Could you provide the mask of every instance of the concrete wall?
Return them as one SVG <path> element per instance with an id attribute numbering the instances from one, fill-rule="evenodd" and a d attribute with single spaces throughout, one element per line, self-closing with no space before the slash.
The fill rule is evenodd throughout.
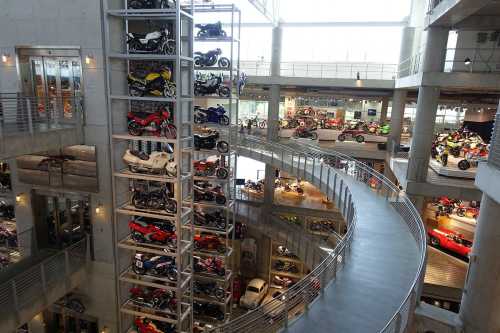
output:
<path id="1" fill-rule="evenodd" d="M 88 308 L 88 315 L 99 317 L 100 328 L 107 326 L 112 332 L 116 332 L 116 316 L 113 254 L 114 250 L 111 173 L 109 153 L 109 139 L 105 83 L 105 77 L 101 20 L 101 0 L 22 0 L 2 0 L 0 14 L 0 53 L 9 53 L 11 56 L 6 64 L 0 62 L 0 92 L 15 92 L 20 90 L 16 68 L 15 53 L 15 46 L 73 46 L 79 48 L 82 59 L 82 76 L 85 112 L 84 143 L 90 145 L 96 145 L 98 158 L 98 173 L 100 193 L 91 195 L 94 248 L 96 262 L 95 269 L 91 269 L 91 275 L 83 289 L 91 299 L 96 300 Z M 30 207 L 26 204 L 26 211 L 21 207 L 17 206 L 18 214 L 24 220 L 17 222 L 27 227 L 30 223 L 29 211 Z M 98 204 L 102 205 L 101 214 L 95 214 L 95 208 Z M 89 64 L 84 63 L 86 55 L 91 55 L 93 59 Z M 25 194 L 27 189 L 22 189 Z"/>
<path id="2" fill-rule="evenodd" d="M 500 64 L 500 51 L 497 46 L 498 39 L 491 40 L 490 38 L 495 36 L 493 31 L 481 31 L 464 30 L 458 31 L 456 47 L 457 50 L 447 56 L 447 66 L 452 66 L 453 71 L 458 71 L 489 72 L 491 71 L 498 72 L 500 68 L 497 64 Z M 478 33 L 483 33 L 487 34 L 487 40 L 483 43 L 478 42 Z M 472 61 L 472 65 L 466 66 L 463 61 L 468 58 Z"/>

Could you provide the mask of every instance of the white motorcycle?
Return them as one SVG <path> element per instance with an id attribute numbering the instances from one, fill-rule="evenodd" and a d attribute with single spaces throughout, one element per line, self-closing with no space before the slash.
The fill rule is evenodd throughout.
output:
<path id="1" fill-rule="evenodd" d="M 123 158 L 124 162 L 128 165 L 131 172 L 136 173 L 165 174 L 170 177 L 175 177 L 177 173 L 176 168 L 176 164 L 172 162 L 169 154 L 165 152 L 153 152 L 149 155 L 143 152 L 131 150 L 127 150 Z"/>
<path id="2" fill-rule="evenodd" d="M 146 34 L 134 33 L 127 33 L 127 43 L 129 46 L 129 51 L 132 53 L 147 53 L 164 54 L 171 55 L 175 54 L 175 40 L 171 39 L 169 31 L 166 29 L 158 31 L 154 31 Z"/>

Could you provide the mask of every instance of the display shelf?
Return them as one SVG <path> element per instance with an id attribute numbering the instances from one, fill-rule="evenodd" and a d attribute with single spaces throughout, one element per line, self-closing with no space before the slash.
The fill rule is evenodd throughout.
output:
<path id="1" fill-rule="evenodd" d="M 278 260 L 290 262 L 300 264 L 302 264 L 302 261 L 299 259 L 287 257 L 272 255 L 271 258 L 273 260 Z"/>
<path id="2" fill-rule="evenodd" d="M 288 272 L 284 272 L 275 270 L 271 270 L 271 274 L 293 278 L 297 279 L 301 279 L 302 277 L 302 275 L 301 274 L 297 274 Z"/>
<path id="3" fill-rule="evenodd" d="M 178 289 L 177 285 L 177 281 L 172 281 L 165 277 L 157 276 L 153 275 L 145 274 L 140 275 L 135 273 L 131 266 L 120 275 L 120 281 L 133 284 L 151 287 L 163 289 L 170 290 L 174 291 Z M 185 289 L 187 285 L 186 281 L 189 282 L 190 280 L 190 276 L 188 279 L 181 282 Z"/>
<path id="4" fill-rule="evenodd" d="M 157 175 L 151 174 L 135 173 L 130 171 L 130 170 L 126 168 L 114 173 L 115 177 L 131 179 L 138 180 L 143 180 L 159 182 L 171 183 L 175 183 L 180 180 L 176 177 L 169 177 L 165 175 Z M 188 179 L 192 176 L 188 173 L 182 175 L 180 182 Z"/>
<path id="5" fill-rule="evenodd" d="M 201 250 L 196 250 L 196 248 L 193 252 L 194 255 L 206 257 L 216 257 L 224 259 L 231 256 L 233 253 L 233 249 L 232 247 L 228 247 L 224 252 L 213 251 L 205 250 L 207 251 Z"/>
<path id="6" fill-rule="evenodd" d="M 207 233 L 211 233 L 219 235 L 223 235 L 226 236 L 232 233 L 233 231 L 234 226 L 232 224 L 227 230 L 223 229 L 211 228 L 195 225 L 197 224 L 194 224 L 194 230 L 197 231 Z"/>
<path id="7" fill-rule="evenodd" d="M 239 100 L 239 97 L 236 96 L 232 94 L 230 97 L 224 97 L 217 95 L 212 95 L 194 96 L 194 99 L 197 100 L 213 99 L 216 100 L 224 100 L 228 101 L 235 100 Z"/>
<path id="8" fill-rule="evenodd" d="M 236 72 L 237 70 L 237 68 L 233 67 L 234 68 L 228 67 L 220 67 L 216 66 L 210 67 L 199 67 L 195 66 L 194 69 L 196 71 L 226 71 L 230 72 L 231 71 Z"/>
<path id="9" fill-rule="evenodd" d="M 194 38 L 195 42 L 203 42 L 201 43 L 208 42 L 214 42 L 233 43 L 239 43 L 239 39 L 235 38 L 230 37 L 232 36 L 228 36 L 226 37 L 215 37 L 211 38 L 203 37 L 196 37 Z"/>
<path id="10" fill-rule="evenodd" d="M 226 292 L 225 300 L 221 301 L 214 297 L 208 296 L 201 294 L 193 297 L 193 298 L 195 301 L 206 302 L 214 303 L 222 306 L 226 305 L 230 302 L 231 298 L 231 294 L 228 292 Z"/>
<path id="11" fill-rule="evenodd" d="M 193 205 L 198 207 L 213 208 L 232 208 L 234 204 L 234 200 L 229 200 L 223 205 L 221 205 L 214 202 L 213 203 L 207 202 L 193 202 Z"/>
<path id="12" fill-rule="evenodd" d="M 129 203 L 127 203 L 116 209 L 116 212 L 122 214 L 132 216 L 139 216 L 148 217 L 165 220 L 176 220 L 176 214 L 170 213 L 165 212 L 167 211 L 161 210 L 157 210 L 139 209 L 135 207 Z"/>
<path id="13" fill-rule="evenodd" d="M 197 176 L 193 176 L 194 181 L 207 181 L 221 183 L 228 183 L 232 177 L 232 175 L 231 175 L 227 177 L 229 178 L 222 179 L 218 178 L 215 176 L 209 177 Z"/>
<path id="14" fill-rule="evenodd" d="M 133 101 L 154 102 L 174 102 L 178 101 L 178 98 L 174 97 L 162 97 L 142 96 L 118 95 L 114 94 L 109 96 L 110 99 L 115 100 L 124 100 Z"/>
<path id="15" fill-rule="evenodd" d="M 135 305 L 131 300 L 126 300 L 121 306 L 120 311 L 124 313 L 130 314 L 136 316 L 140 316 L 156 320 L 174 324 L 176 324 L 180 321 L 181 323 L 183 319 L 179 320 L 177 318 L 177 313 L 166 310 L 151 309 Z M 190 304 L 186 303 L 180 303 L 186 309 L 180 316 L 185 318 L 185 313 L 192 310 Z"/>
<path id="16" fill-rule="evenodd" d="M 226 153 L 222 153 L 215 149 L 210 150 L 202 149 L 194 149 L 193 152 L 203 155 L 203 154 L 207 154 L 209 156 L 229 156 L 233 154 L 235 154 L 234 153 L 230 151 Z"/>
<path id="17" fill-rule="evenodd" d="M 169 139 L 165 137 L 161 136 L 135 136 L 128 134 L 114 134 L 113 133 L 112 138 L 116 140 L 120 140 L 141 141 L 146 141 L 157 142 L 175 144 L 178 142 L 177 139 Z"/>
<path id="18" fill-rule="evenodd" d="M 129 250 L 159 255 L 174 257 L 178 257 L 183 255 L 187 251 L 191 248 L 192 242 L 188 241 L 181 240 L 181 251 L 182 252 L 178 253 L 173 250 L 175 248 L 168 248 L 164 246 L 154 244 L 140 243 L 133 240 L 131 235 L 125 236 L 125 238 L 118 242 L 118 247 Z"/>
<path id="19" fill-rule="evenodd" d="M 226 283 L 230 281 L 232 277 L 232 271 L 227 269 L 224 276 L 220 276 L 215 274 L 211 274 L 199 272 L 195 272 L 194 275 L 195 279 L 202 279 L 215 281 L 226 282 Z"/>
<path id="20" fill-rule="evenodd" d="M 176 20 L 177 9 L 109 9 L 104 12 L 110 16 L 122 17 L 127 19 L 134 18 L 140 18 L 144 19 L 155 18 L 165 20 L 165 19 Z M 192 18 L 192 15 L 182 9 L 179 11 L 180 15 Z"/>

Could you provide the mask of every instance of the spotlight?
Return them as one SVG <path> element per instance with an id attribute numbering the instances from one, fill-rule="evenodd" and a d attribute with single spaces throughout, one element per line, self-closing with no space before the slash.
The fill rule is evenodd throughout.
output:
<path id="1" fill-rule="evenodd" d="M 6 53 L 4 53 L 3 55 L 2 53 L 1 59 L 2 57 L 2 62 L 5 63 L 7 62 L 10 57 L 10 54 Z"/>
<path id="2" fill-rule="evenodd" d="M 472 64 L 472 62 L 470 58 L 468 56 L 466 59 L 465 57 L 464 63 L 467 67 L 468 66 Z"/>
<path id="3" fill-rule="evenodd" d="M 94 58 L 95 57 L 91 54 L 88 54 L 85 58 L 85 62 L 88 66 Z"/>
<path id="4" fill-rule="evenodd" d="M 100 214 L 102 210 L 102 204 L 100 203 L 99 202 L 96 208 L 95 207 L 95 212 L 96 214 Z"/>
<path id="5" fill-rule="evenodd" d="M 22 195 L 24 194 L 20 193 L 16 195 L 16 202 L 19 203 L 20 203 L 22 199 Z"/>

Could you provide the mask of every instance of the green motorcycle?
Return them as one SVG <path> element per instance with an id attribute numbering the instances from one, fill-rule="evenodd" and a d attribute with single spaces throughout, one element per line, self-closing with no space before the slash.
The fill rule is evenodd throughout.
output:
<path id="1" fill-rule="evenodd" d="M 391 129 L 389 124 L 385 124 L 379 127 L 379 135 L 387 135 L 389 134 Z"/>

